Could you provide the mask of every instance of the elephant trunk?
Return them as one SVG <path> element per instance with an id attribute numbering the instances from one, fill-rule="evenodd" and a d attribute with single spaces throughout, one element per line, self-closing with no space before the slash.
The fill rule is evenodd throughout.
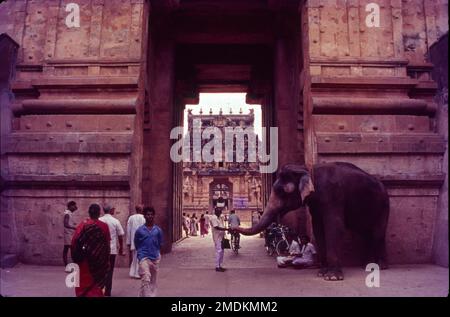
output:
<path id="1" fill-rule="evenodd" d="M 243 235 L 253 235 L 257 234 L 262 231 L 270 225 L 274 220 L 277 215 L 283 207 L 283 203 L 276 194 L 272 191 L 265 209 L 263 214 L 260 220 L 257 224 L 250 228 L 241 228 L 240 231 Z"/>

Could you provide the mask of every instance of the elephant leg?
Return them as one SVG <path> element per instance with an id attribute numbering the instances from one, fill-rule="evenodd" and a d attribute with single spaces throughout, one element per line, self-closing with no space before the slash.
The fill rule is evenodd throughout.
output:
<path id="1" fill-rule="evenodd" d="M 373 238 L 372 243 L 372 251 L 375 264 L 376 263 L 379 265 L 380 269 L 387 269 L 388 265 L 386 259 L 386 245 L 385 241 L 384 232 L 382 235 L 378 235 Z"/>
<path id="2" fill-rule="evenodd" d="M 321 218 L 317 216 L 312 216 L 312 222 L 313 230 L 316 246 L 317 252 L 320 268 L 318 272 L 318 277 L 322 277 L 326 274 L 328 270 L 328 266 L 326 258 L 326 247 L 324 231 L 323 223 Z"/>
<path id="3" fill-rule="evenodd" d="M 342 247 L 341 238 L 343 236 L 344 230 L 343 216 L 343 211 L 338 210 L 337 211 L 335 207 L 332 211 L 324 215 L 324 227 L 325 231 L 326 251 L 326 257 L 328 265 L 328 270 L 323 279 L 330 281 L 334 281 L 343 280 L 344 278 L 340 261 L 339 256 Z"/>
<path id="4" fill-rule="evenodd" d="M 388 218 L 387 216 L 390 210 L 385 211 L 380 213 L 386 216 L 378 218 L 378 223 L 374 227 L 372 233 L 372 241 L 371 250 L 372 254 L 373 262 L 378 264 L 381 269 L 387 269 L 388 267 L 386 253 L 386 242 L 385 237 Z M 384 209 L 389 207 L 384 205 Z M 383 207 L 380 207 L 382 211 Z"/>
<path id="5" fill-rule="evenodd" d="M 363 247 L 361 259 L 361 264 L 364 271 L 367 265 L 367 264 L 375 262 L 375 259 L 373 251 L 373 241 L 372 237 L 362 236 L 361 238 L 363 242 Z"/>

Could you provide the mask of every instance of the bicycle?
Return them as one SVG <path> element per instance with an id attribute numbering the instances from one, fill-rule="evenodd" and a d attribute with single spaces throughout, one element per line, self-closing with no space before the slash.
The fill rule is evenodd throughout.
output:
<path id="1" fill-rule="evenodd" d="M 240 234 L 238 233 L 232 233 L 231 236 L 231 249 L 235 252 L 233 253 L 238 254 L 240 247 L 239 243 L 240 241 Z"/>
<path id="2" fill-rule="evenodd" d="M 275 248 L 278 255 L 279 256 L 283 255 L 287 253 L 288 253 L 289 247 L 289 243 L 286 236 L 289 230 L 287 227 L 281 227 L 280 230 L 281 237 L 279 241 L 277 243 Z"/>
<path id="3" fill-rule="evenodd" d="M 275 228 L 276 230 L 276 226 L 277 225 L 273 224 L 266 229 L 264 237 L 265 237 L 265 247 L 266 251 L 269 256 L 273 256 L 273 253 L 274 255 L 276 249 L 276 245 L 275 241 L 276 233 Z"/>
<path id="4" fill-rule="evenodd" d="M 265 243 L 266 251 L 269 256 L 273 256 L 275 253 L 280 256 L 287 252 L 289 248 L 289 244 L 286 237 L 287 233 L 289 229 L 285 226 L 281 225 L 274 225 L 269 227 L 266 233 L 266 245 Z"/>

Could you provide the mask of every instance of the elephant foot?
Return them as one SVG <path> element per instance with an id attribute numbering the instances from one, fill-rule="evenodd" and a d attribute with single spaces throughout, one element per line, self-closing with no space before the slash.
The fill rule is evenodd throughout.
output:
<path id="1" fill-rule="evenodd" d="M 324 280 L 331 281 L 339 281 L 344 279 L 344 278 L 342 270 L 338 269 L 334 269 L 336 270 L 328 270 L 328 271 L 324 276 Z"/>
<path id="2" fill-rule="evenodd" d="M 327 274 L 328 270 L 329 269 L 325 267 L 321 267 L 323 268 L 320 268 L 317 274 L 318 277 L 323 277 Z"/>

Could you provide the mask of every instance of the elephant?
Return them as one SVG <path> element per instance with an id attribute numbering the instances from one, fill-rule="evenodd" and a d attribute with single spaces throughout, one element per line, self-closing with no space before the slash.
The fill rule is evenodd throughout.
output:
<path id="1" fill-rule="evenodd" d="M 275 220 L 277 216 L 282 216 L 289 211 L 307 206 L 311 215 L 312 225 L 320 267 L 318 275 L 329 281 L 335 281 L 344 279 L 339 255 L 344 231 L 346 229 L 361 236 L 366 246 L 366 263 L 377 263 L 381 269 L 387 268 L 386 255 L 385 236 L 389 215 L 389 197 L 383 184 L 375 177 L 367 173 L 353 164 L 344 162 L 316 163 L 310 171 L 302 165 L 288 164 L 279 169 L 276 180 L 273 184 L 269 199 L 260 221 L 251 228 L 239 228 L 238 232 L 247 235 L 253 235 L 259 233 Z"/>

